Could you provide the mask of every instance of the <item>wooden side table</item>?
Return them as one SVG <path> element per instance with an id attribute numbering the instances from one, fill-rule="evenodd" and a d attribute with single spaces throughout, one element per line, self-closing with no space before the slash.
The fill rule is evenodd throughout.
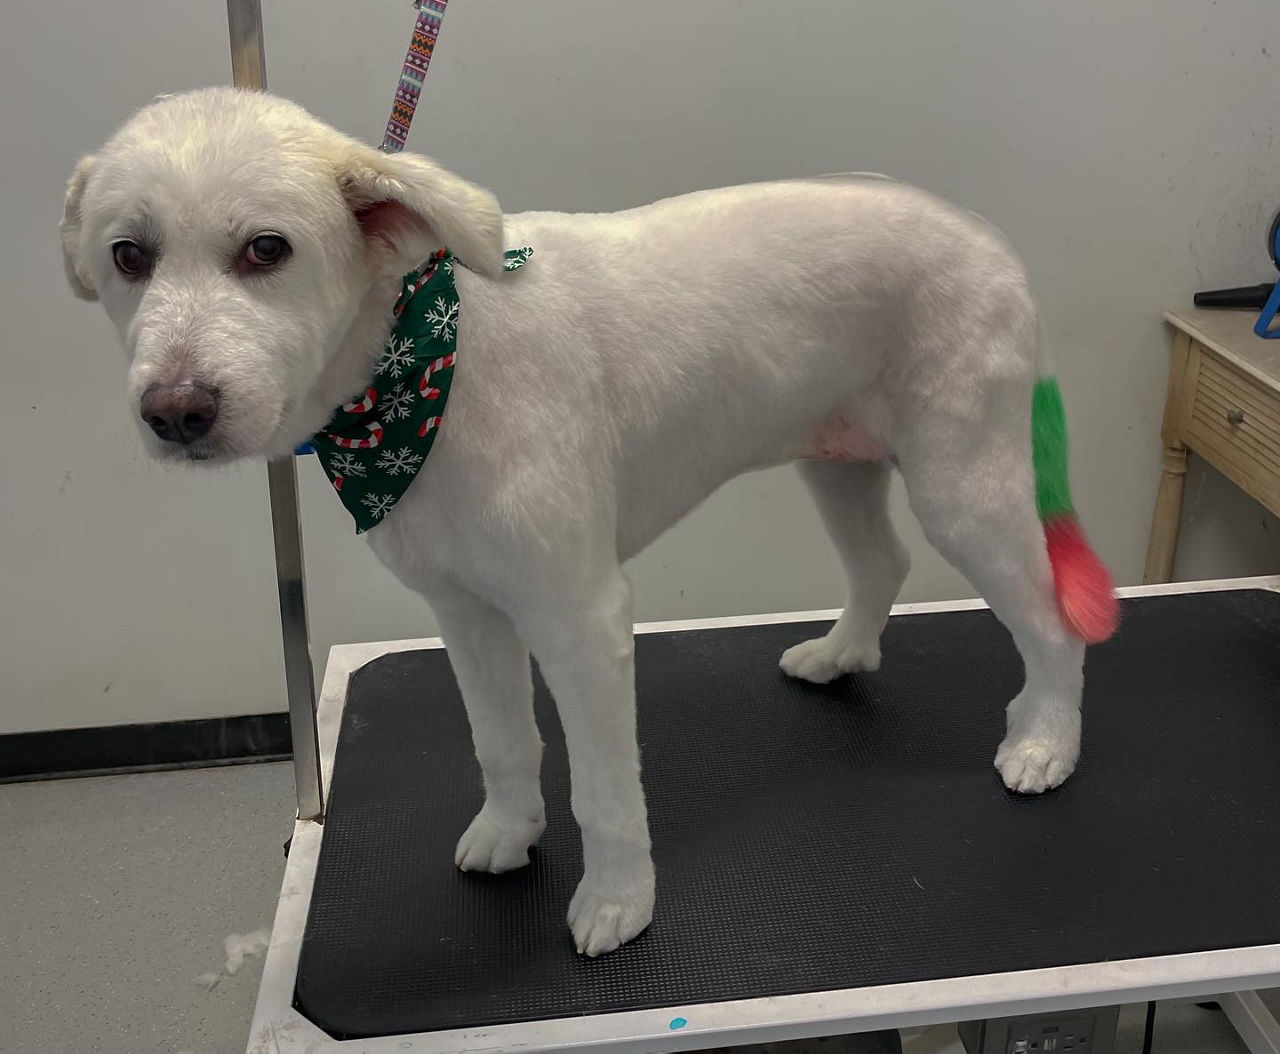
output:
<path id="1" fill-rule="evenodd" d="M 1175 329 L 1173 356 L 1161 434 L 1164 445 L 1163 471 L 1156 499 L 1143 578 L 1144 583 L 1170 582 L 1177 545 L 1188 453 L 1201 457 L 1274 514 L 1280 515 L 1280 340 L 1264 340 L 1252 333 L 1255 312 L 1189 309 L 1165 313 L 1164 320 Z"/>

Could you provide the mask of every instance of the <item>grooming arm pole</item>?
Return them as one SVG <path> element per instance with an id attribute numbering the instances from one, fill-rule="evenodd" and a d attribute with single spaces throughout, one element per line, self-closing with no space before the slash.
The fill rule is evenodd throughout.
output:
<path id="1" fill-rule="evenodd" d="M 305 591 L 305 573 L 297 496 L 297 476 L 293 457 L 275 459 L 268 464 L 268 479 L 281 619 L 287 695 L 289 709 L 299 820 L 323 821 L 324 810 L 319 757 L 315 690 L 311 660 Z M 266 80 L 260 0 L 227 0 L 233 79 L 235 86 L 265 91 Z"/>

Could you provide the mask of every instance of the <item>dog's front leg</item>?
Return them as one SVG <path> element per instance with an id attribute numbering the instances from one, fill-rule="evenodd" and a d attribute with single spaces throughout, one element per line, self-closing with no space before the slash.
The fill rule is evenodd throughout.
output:
<path id="1" fill-rule="evenodd" d="M 637 744 L 630 586 L 616 564 L 583 588 L 562 589 L 542 598 L 543 610 L 526 612 L 517 622 L 558 705 L 570 759 L 573 811 L 581 829 L 585 872 L 569 906 L 568 920 L 578 951 L 590 956 L 603 955 L 639 934 L 652 921 L 655 887 Z"/>
<path id="2" fill-rule="evenodd" d="M 485 786 L 485 804 L 457 843 L 455 861 L 462 870 L 499 873 L 528 864 L 528 851 L 545 829 L 544 805 L 539 783 L 542 745 L 533 714 L 530 657 L 507 616 L 463 588 L 444 580 L 435 580 L 426 594 L 440 625 L 449 658 L 464 701 Z"/>

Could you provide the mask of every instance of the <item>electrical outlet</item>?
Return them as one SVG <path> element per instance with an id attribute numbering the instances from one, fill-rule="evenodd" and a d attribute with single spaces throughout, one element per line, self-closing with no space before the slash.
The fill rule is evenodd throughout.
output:
<path id="1" fill-rule="evenodd" d="M 1085 1010 L 985 1020 L 964 1023 L 958 1026 L 959 1035 L 968 1054 L 1112 1054 L 1118 1017 L 1119 1006 Z"/>

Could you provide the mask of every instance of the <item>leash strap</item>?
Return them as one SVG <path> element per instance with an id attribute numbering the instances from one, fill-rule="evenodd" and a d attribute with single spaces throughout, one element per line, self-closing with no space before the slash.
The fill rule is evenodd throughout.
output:
<path id="1" fill-rule="evenodd" d="M 418 15 L 404 63 L 381 149 L 387 152 L 399 152 L 405 145 L 422 87 L 433 53 L 440 26 L 448 0 L 416 0 Z M 304 456 L 316 450 L 310 441 L 299 444 L 294 451 L 295 456 Z"/>
<path id="2" fill-rule="evenodd" d="M 396 96 L 381 149 L 388 152 L 398 152 L 404 148 L 437 38 L 448 0 L 415 0 L 418 14 L 396 92 Z"/>

